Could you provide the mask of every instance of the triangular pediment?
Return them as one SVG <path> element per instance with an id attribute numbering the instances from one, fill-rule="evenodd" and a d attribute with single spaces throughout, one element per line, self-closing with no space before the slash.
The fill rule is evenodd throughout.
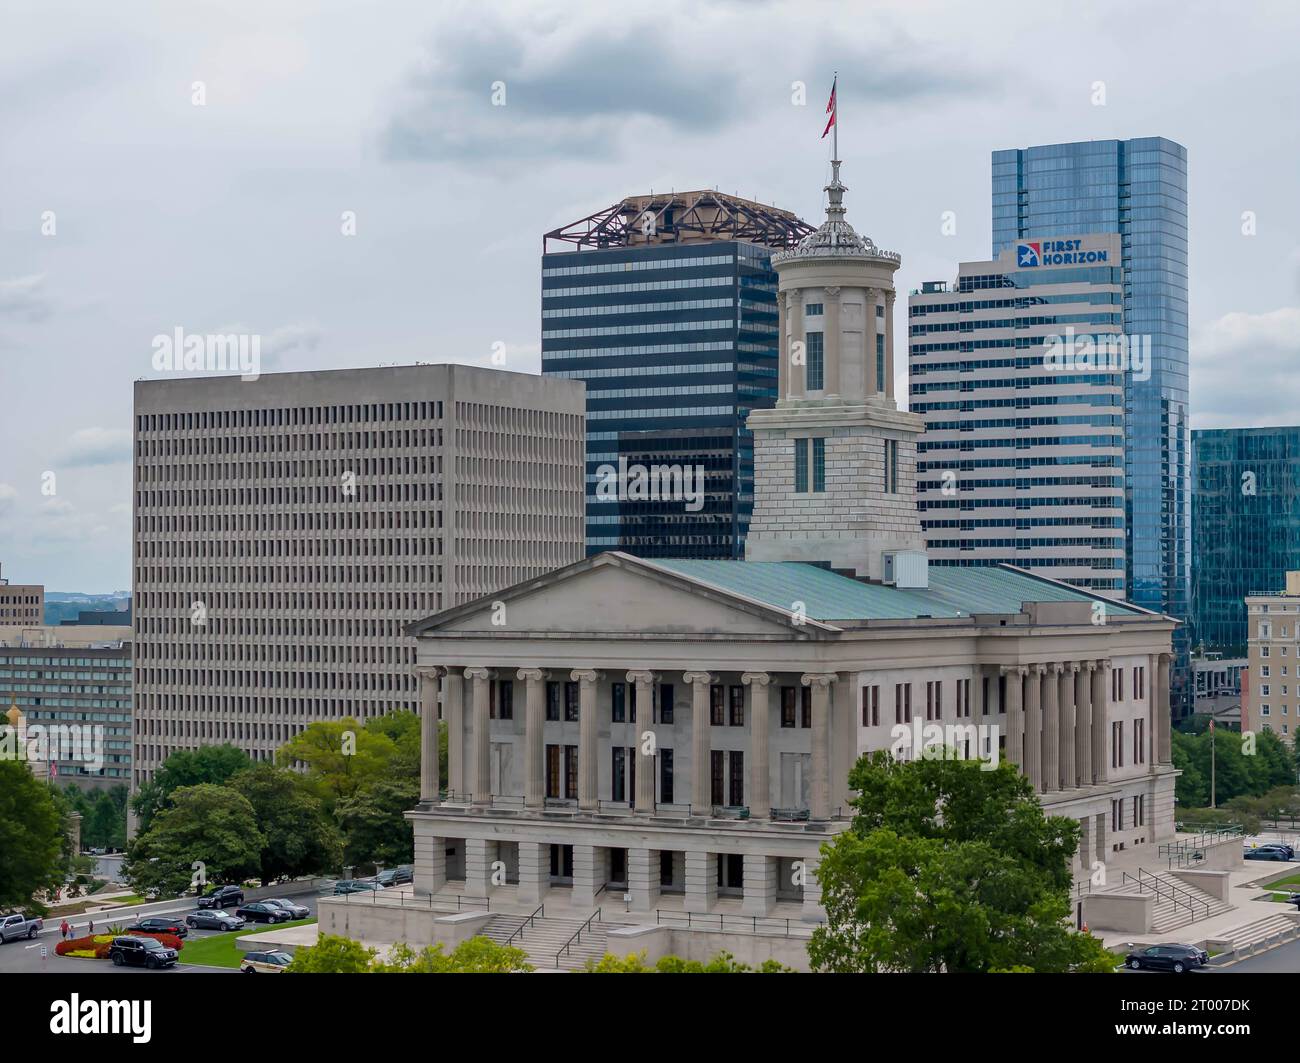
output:
<path id="1" fill-rule="evenodd" d="M 605 553 L 520 585 L 440 613 L 411 627 L 414 635 L 455 634 L 574 636 L 597 634 L 813 638 L 833 633 L 836 628 L 810 620 L 794 625 L 789 614 L 765 604 L 660 568 L 625 554 Z"/>

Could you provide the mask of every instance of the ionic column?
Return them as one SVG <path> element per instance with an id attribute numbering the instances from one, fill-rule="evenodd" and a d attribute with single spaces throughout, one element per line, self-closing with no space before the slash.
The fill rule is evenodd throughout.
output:
<path id="1" fill-rule="evenodd" d="M 1063 789 L 1077 789 L 1079 777 L 1077 771 L 1076 746 L 1076 722 L 1075 677 L 1078 670 L 1078 662 L 1068 662 L 1061 665 L 1060 690 L 1060 771 Z"/>
<path id="2" fill-rule="evenodd" d="M 1153 710 L 1157 716 L 1158 754 L 1159 764 L 1172 764 L 1171 716 L 1172 710 L 1170 700 L 1170 674 L 1172 654 L 1163 653 L 1159 655 L 1158 670 L 1158 681 L 1155 689 L 1156 699 Z"/>
<path id="3" fill-rule="evenodd" d="M 443 707 L 448 723 L 448 790 L 458 799 L 463 799 L 466 792 L 464 758 L 464 685 L 462 673 L 458 670 L 448 668 L 443 679 Z"/>
<path id="4" fill-rule="evenodd" d="M 1044 791 L 1056 791 L 1061 788 L 1060 775 L 1060 706 L 1059 702 L 1060 664 L 1053 662 L 1044 666 L 1041 745 L 1042 755 L 1042 778 Z"/>
<path id="5" fill-rule="evenodd" d="M 885 379 L 886 395 L 892 397 L 894 386 L 893 316 L 895 301 L 895 292 L 889 289 L 885 294 Z"/>
<path id="6" fill-rule="evenodd" d="M 472 680 L 472 755 L 470 759 L 471 774 L 468 782 L 474 804 L 491 804 L 489 726 L 490 671 L 485 668 L 466 668 L 465 678 Z"/>
<path id="7" fill-rule="evenodd" d="M 1006 702 L 1004 707 L 1007 736 L 1005 756 L 1019 771 L 1023 771 L 1025 759 L 1024 746 L 1023 682 L 1027 669 L 1022 666 L 1000 666 L 999 673 L 1005 680 Z"/>
<path id="8" fill-rule="evenodd" d="M 1035 791 L 1041 793 L 1043 789 L 1042 772 L 1042 721 L 1041 694 L 1044 666 L 1040 664 L 1028 666 L 1028 680 L 1026 686 L 1025 739 L 1026 761 L 1025 767 L 1027 776 Z"/>
<path id="9" fill-rule="evenodd" d="M 824 394 L 827 398 L 838 397 L 841 377 L 841 320 L 840 289 L 837 285 L 824 288 L 825 308 L 824 353 Z"/>
<path id="10" fill-rule="evenodd" d="M 683 681 L 692 686 L 692 789 L 690 802 L 692 815 L 707 816 L 712 814 L 710 775 L 709 707 L 710 687 L 716 678 L 708 672 L 688 671 L 683 674 Z"/>
<path id="11" fill-rule="evenodd" d="M 836 673 L 808 673 L 801 677 L 802 684 L 811 688 L 812 693 L 811 776 L 811 819 L 816 820 L 826 820 L 830 818 L 830 787 L 829 783 L 830 761 L 830 687 L 837 679 Z"/>
<path id="12" fill-rule="evenodd" d="M 747 690 L 747 710 L 751 731 L 748 805 L 751 819 L 766 819 L 770 817 L 769 710 L 769 687 L 772 679 L 768 673 L 756 672 L 742 673 L 741 679 Z"/>
<path id="13" fill-rule="evenodd" d="M 865 312 L 866 320 L 864 329 L 866 353 L 865 377 L 866 395 L 870 397 L 878 395 L 876 364 L 876 344 L 877 328 L 876 307 L 880 292 L 874 288 L 865 288 Z"/>
<path id="14" fill-rule="evenodd" d="M 438 667 L 419 667 L 414 670 L 419 682 L 421 713 L 421 748 L 420 803 L 438 803 L 440 787 L 438 748 L 438 680 L 446 670 Z"/>
<path id="15" fill-rule="evenodd" d="M 1081 785 L 1091 785 L 1093 781 L 1092 695 L 1092 672 L 1095 666 L 1093 661 L 1079 662 L 1075 680 L 1076 704 L 1076 756 L 1078 768 L 1078 777 Z"/>
<path id="16" fill-rule="evenodd" d="M 540 809 L 544 807 L 545 790 L 544 785 L 544 730 L 545 672 L 539 669 L 519 669 L 516 677 L 525 684 L 525 808 Z"/>
<path id="17" fill-rule="evenodd" d="M 787 308 L 789 301 L 789 292 L 782 292 L 777 295 L 778 322 L 778 399 L 784 398 L 788 394 L 789 374 L 789 316 Z"/>
<path id="18" fill-rule="evenodd" d="M 596 704 L 597 686 L 600 676 L 595 670 L 573 670 L 570 674 L 570 680 L 579 683 L 579 733 L 578 796 L 579 808 L 583 810 L 595 810 L 598 804 L 597 795 L 597 708 Z"/>
<path id="19" fill-rule="evenodd" d="M 654 673 L 645 670 L 627 671 L 627 682 L 635 685 L 638 713 L 638 731 L 634 733 L 634 744 L 637 768 L 635 802 L 634 811 L 639 814 L 653 814 L 655 803 L 655 779 L 654 772 L 656 761 L 652 746 L 647 752 L 647 745 L 642 736 L 645 730 L 651 730 L 653 723 L 653 691 Z"/>
<path id="20" fill-rule="evenodd" d="M 788 292 L 789 303 L 788 312 L 790 327 L 790 334 L 785 356 L 788 362 L 789 376 L 789 396 L 802 399 L 806 394 L 806 341 L 803 311 L 803 291 L 796 289 Z M 796 364 L 793 359 L 794 343 L 801 343 L 804 353 L 802 364 Z"/>
<path id="21" fill-rule="evenodd" d="M 1112 666 L 1110 660 L 1100 660 L 1093 663 L 1091 691 L 1092 695 L 1092 735 L 1093 779 L 1094 783 L 1107 781 L 1109 777 L 1109 764 L 1107 754 L 1108 735 L 1107 730 L 1107 708 L 1109 697 L 1109 686 Z"/>

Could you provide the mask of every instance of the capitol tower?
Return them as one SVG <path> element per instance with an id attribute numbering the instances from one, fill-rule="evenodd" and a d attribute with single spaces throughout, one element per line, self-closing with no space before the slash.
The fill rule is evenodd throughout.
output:
<path id="1" fill-rule="evenodd" d="M 920 417 L 898 409 L 894 394 L 893 321 L 895 294 L 893 276 L 902 263 L 899 253 L 882 250 L 846 222 L 839 159 L 833 160 L 826 221 L 793 249 L 773 255 L 772 264 L 778 275 L 780 364 L 776 407 L 752 412 L 747 423 L 755 436 L 755 503 L 745 554 L 748 561 L 793 561 L 819 563 L 859 578 L 916 587 L 927 585 L 924 539 L 915 498 L 916 440 L 924 425 Z"/>

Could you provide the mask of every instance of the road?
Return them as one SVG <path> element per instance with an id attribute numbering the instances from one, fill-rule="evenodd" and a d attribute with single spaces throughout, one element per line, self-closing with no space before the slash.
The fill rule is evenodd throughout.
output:
<path id="1" fill-rule="evenodd" d="M 150 974 L 236 973 L 226 969 L 188 966 L 182 963 L 160 972 L 152 972 L 139 968 L 117 967 L 106 961 L 56 956 L 55 947 L 62 938 L 59 929 L 60 917 L 45 919 L 45 929 L 33 940 L 15 941 L 0 945 L 0 973 L 39 973 L 43 972 L 80 973 Z M 97 933 L 111 925 L 128 925 L 145 916 L 162 915 L 182 916 L 197 909 L 191 899 L 173 900 L 120 909 L 114 912 L 90 916 L 81 915 L 69 920 L 76 935 L 83 936 L 87 933 L 87 919 L 94 918 Z M 295 894 L 289 893 L 286 898 L 310 908 L 314 917 L 317 897 L 315 893 Z M 184 940 L 188 942 L 222 933 L 214 930 L 192 929 Z M 46 950 L 46 958 L 41 957 L 42 945 Z"/>

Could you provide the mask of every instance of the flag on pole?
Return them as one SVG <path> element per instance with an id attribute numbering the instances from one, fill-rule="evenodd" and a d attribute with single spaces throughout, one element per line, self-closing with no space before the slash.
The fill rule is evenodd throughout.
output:
<path id="1" fill-rule="evenodd" d="M 825 112 L 830 115 L 828 122 L 822 135 L 822 139 L 831 132 L 832 128 L 836 125 L 836 100 L 837 78 L 833 81 L 832 89 Z"/>

